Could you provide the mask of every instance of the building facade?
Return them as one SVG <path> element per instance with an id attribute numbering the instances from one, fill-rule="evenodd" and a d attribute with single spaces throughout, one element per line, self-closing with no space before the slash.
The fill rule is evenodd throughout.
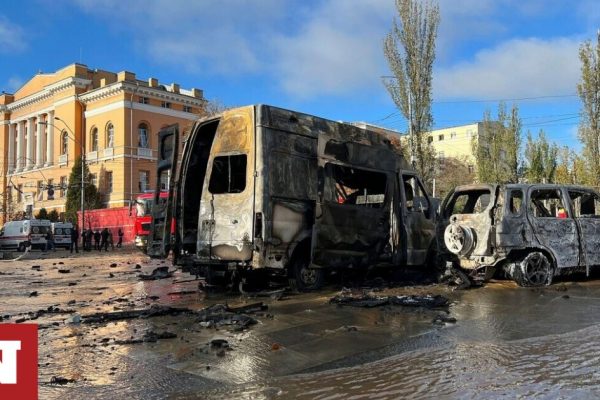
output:
<path id="1" fill-rule="evenodd" d="M 0 98 L 0 162 L 2 210 L 1 219 L 9 219 L 13 213 L 23 211 L 37 212 L 42 208 L 64 212 L 67 188 L 80 183 L 68 181 L 75 160 L 83 154 L 94 184 L 99 188 L 105 207 L 120 207 L 128 205 L 138 194 L 154 188 L 158 141 L 158 133 L 164 126 L 179 123 L 181 133 L 190 128 L 204 111 L 206 102 L 200 89 L 183 90 L 178 84 L 162 85 L 154 77 L 144 81 L 137 79 L 134 73 L 124 71 L 116 73 L 89 68 L 81 64 L 72 64 L 53 73 L 37 74 L 14 94 L 1 93 Z M 46 189 L 50 186 L 55 188 L 53 200 Z M 160 182 L 165 187 L 168 182 Z"/>

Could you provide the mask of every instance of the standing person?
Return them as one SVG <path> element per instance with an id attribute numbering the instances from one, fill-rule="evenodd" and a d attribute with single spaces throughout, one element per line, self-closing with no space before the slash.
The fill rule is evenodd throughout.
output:
<path id="1" fill-rule="evenodd" d="M 97 230 L 93 233 L 94 241 L 94 249 L 100 251 L 101 249 L 100 242 L 101 238 L 101 234 L 99 229 L 95 229 Z"/>
<path id="2" fill-rule="evenodd" d="M 117 248 L 121 248 L 122 247 L 122 243 L 124 234 L 123 230 L 120 227 L 118 230 L 118 239 Z"/>
<path id="3" fill-rule="evenodd" d="M 105 251 L 108 251 L 108 244 L 109 232 L 107 228 L 106 227 L 102 229 L 101 236 L 101 240 L 100 249 L 101 251 L 103 247 Z"/>
<path id="4" fill-rule="evenodd" d="M 54 244 L 54 237 L 52 232 L 51 229 L 49 229 L 46 235 L 46 242 L 45 251 L 53 250 L 56 251 Z"/>
<path id="5" fill-rule="evenodd" d="M 86 239 L 85 237 L 86 245 L 86 249 L 87 251 L 91 251 L 92 249 L 92 244 L 93 232 L 90 227 L 88 229 L 86 232 Z"/>
<path id="6" fill-rule="evenodd" d="M 75 224 L 72 229 L 71 232 L 71 238 L 70 251 L 71 255 L 73 253 L 73 249 L 75 249 L 76 253 L 79 253 L 78 248 L 79 233 L 78 226 L 79 225 Z M 82 246 L 84 242 L 82 238 Z"/>
<path id="7" fill-rule="evenodd" d="M 114 250 L 114 243 L 112 230 L 109 230 L 108 235 L 108 244 L 111 246 L 111 250 Z"/>

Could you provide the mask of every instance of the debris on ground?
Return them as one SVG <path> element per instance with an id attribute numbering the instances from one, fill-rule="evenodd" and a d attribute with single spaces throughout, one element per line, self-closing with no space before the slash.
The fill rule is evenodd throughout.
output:
<path id="1" fill-rule="evenodd" d="M 58 269 L 58 273 L 64 273 L 62 274 L 70 273 L 70 270 L 68 269 Z"/>
<path id="2" fill-rule="evenodd" d="M 330 303 L 337 304 L 343 306 L 362 307 L 369 308 L 387 305 L 396 305 L 414 307 L 436 308 L 447 307 L 449 304 L 449 300 L 441 295 L 421 295 L 399 296 L 380 296 L 374 295 L 369 291 L 361 291 L 357 293 L 347 289 L 343 289 L 339 294 L 330 299 Z"/>
<path id="3" fill-rule="evenodd" d="M 173 276 L 173 272 L 169 271 L 169 267 L 167 266 L 162 266 L 154 269 L 151 274 L 140 274 L 139 277 L 142 280 L 155 280 L 169 278 Z"/>
<path id="4" fill-rule="evenodd" d="M 34 265 L 30 268 L 33 270 L 39 271 L 41 270 L 41 266 L 39 265 Z"/>
<path id="5" fill-rule="evenodd" d="M 184 290 L 180 291 L 168 292 L 167 295 L 182 295 L 195 294 L 199 292 L 195 291 L 187 290 Z"/>
<path id="6" fill-rule="evenodd" d="M 149 331 L 144 334 L 145 335 L 141 338 L 134 339 L 134 338 L 122 340 L 115 340 L 113 344 L 120 344 L 118 345 L 129 344 L 150 343 L 154 343 L 159 340 L 166 339 L 170 339 L 177 338 L 177 334 L 167 331 L 162 332 L 158 333 L 153 331 Z"/>
<path id="7" fill-rule="evenodd" d="M 452 324 L 457 322 L 456 318 L 448 316 L 449 315 L 439 314 L 432 320 L 432 323 L 442 325 L 448 323 L 452 323 Z"/>
<path id="8" fill-rule="evenodd" d="M 108 267 L 112 268 L 116 268 L 117 267 L 117 263 L 113 263 Z"/>
<path id="9" fill-rule="evenodd" d="M 239 285 L 239 290 L 242 295 L 249 298 L 258 297 L 268 297 L 274 300 L 279 300 L 283 297 L 286 290 L 285 288 L 281 289 L 266 291 L 251 292 L 243 290 L 243 285 L 241 282 Z"/>
<path id="10" fill-rule="evenodd" d="M 99 323 L 139 318 L 148 318 L 169 315 L 178 315 L 184 313 L 193 313 L 193 311 L 187 308 L 179 308 L 167 306 L 152 305 L 150 308 L 144 309 L 109 312 L 101 312 L 82 316 L 82 321 L 84 324 L 91 323 Z"/>
<path id="11" fill-rule="evenodd" d="M 50 381 L 50 384 L 63 385 L 65 385 L 69 383 L 73 383 L 77 381 L 76 380 L 58 376 L 53 376 Z"/>
<path id="12" fill-rule="evenodd" d="M 197 312 L 198 317 L 196 321 L 199 322 L 200 326 L 208 328 L 223 326 L 232 326 L 234 331 L 240 331 L 245 329 L 252 325 L 256 324 L 258 321 L 245 313 L 253 313 L 268 310 L 267 306 L 261 302 L 239 307 L 229 307 L 228 305 L 218 304 L 205 308 Z"/>
<path id="13" fill-rule="evenodd" d="M 440 282 L 453 286 L 455 290 L 463 290 L 467 289 L 475 284 L 469 277 L 466 273 L 455 267 L 452 262 L 446 262 L 446 269 L 440 278 Z"/>
<path id="14" fill-rule="evenodd" d="M 29 293 L 29 297 L 36 297 L 38 296 L 38 292 L 36 291 L 32 291 L 34 292 Z"/>

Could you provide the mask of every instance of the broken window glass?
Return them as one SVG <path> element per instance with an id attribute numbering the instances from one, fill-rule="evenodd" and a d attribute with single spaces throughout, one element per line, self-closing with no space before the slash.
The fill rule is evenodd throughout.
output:
<path id="1" fill-rule="evenodd" d="M 569 195 L 572 201 L 573 206 L 573 210 L 576 218 L 600 218 L 600 199 L 597 194 L 592 192 L 582 191 L 569 191 Z"/>
<path id="2" fill-rule="evenodd" d="M 246 174 L 247 156 L 245 155 L 219 156 L 214 158 L 209 185 L 209 190 L 211 194 L 242 193 L 246 186 Z"/>
<path id="3" fill-rule="evenodd" d="M 383 207 L 385 200 L 385 195 L 387 183 L 386 174 L 333 164 L 327 164 L 325 168 L 326 180 L 325 200 L 333 201 L 339 204 L 379 208 Z"/>
<path id="4" fill-rule="evenodd" d="M 568 214 L 563 202 L 560 189 L 538 189 L 533 191 L 532 191 L 530 199 L 530 210 L 535 217 L 542 218 L 567 218 Z"/>

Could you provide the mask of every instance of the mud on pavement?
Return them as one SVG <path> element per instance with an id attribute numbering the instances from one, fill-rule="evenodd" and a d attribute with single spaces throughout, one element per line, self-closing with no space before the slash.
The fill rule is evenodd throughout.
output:
<path id="1" fill-rule="evenodd" d="M 318 398 L 318 389 L 330 394 L 331 386 L 319 387 L 321 375 L 334 380 L 340 391 L 349 396 L 373 390 L 351 384 L 346 367 L 370 381 L 370 370 L 397 370 L 391 363 L 414 362 L 412 386 L 422 378 L 440 379 L 444 372 L 414 361 L 414 351 L 423 352 L 424 360 L 454 353 L 453 373 L 460 375 L 463 367 L 468 374 L 475 361 L 459 360 L 453 350 L 457 345 L 470 354 L 479 346 L 468 344 L 518 340 L 555 333 L 567 335 L 574 330 L 591 326 L 600 320 L 600 286 L 596 281 L 565 283 L 545 289 L 519 289 L 510 282 L 493 283 L 483 288 L 465 291 L 452 291 L 449 287 L 436 285 L 347 289 L 337 286 L 316 293 L 295 294 L 284 291 L 236 294 L 228 293 L 206 294 L 202 281 L 176 270 L 167 263 L 152 261 L 138 253 L 87 254 L 72 258 L 58 251 L 56 258 L 0 262 L 0 322 L 39 323 L 39 381 L 41 398 L 162 398 L 171 396 L 185 398 L 267 397 L 272 396 Z M 383 385 L 393 385 L 400 378 L 391 376 Z M 142 279 L 153 274 L 156 279 Z"/>

